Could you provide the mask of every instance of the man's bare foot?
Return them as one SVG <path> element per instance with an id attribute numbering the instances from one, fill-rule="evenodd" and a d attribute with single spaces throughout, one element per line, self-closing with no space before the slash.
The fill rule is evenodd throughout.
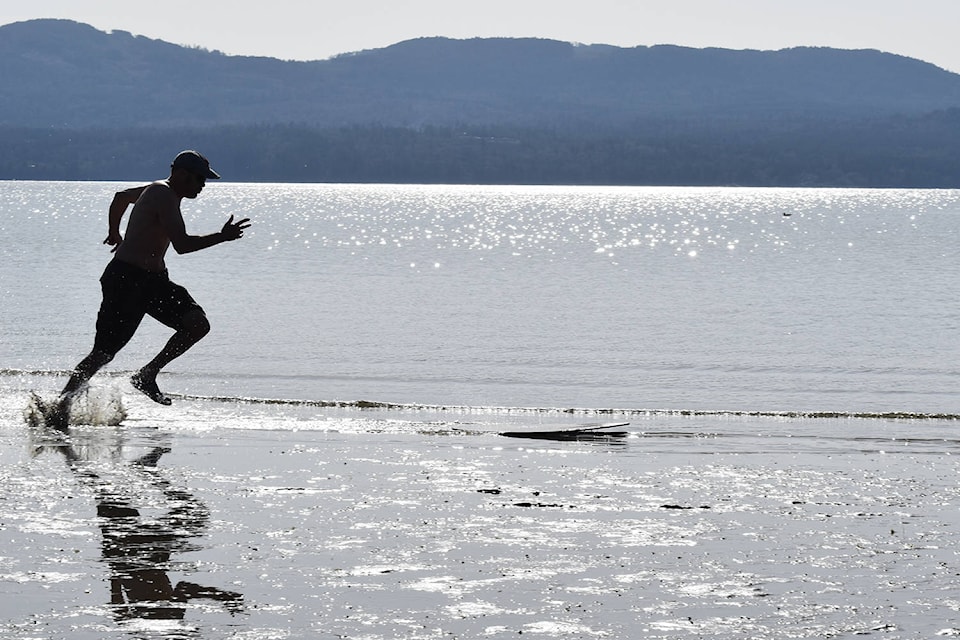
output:
<path id="1" fill-rule="evenodd" d="M 143 393 L 152 400 L 162 405 L 172 405 L 172 400 L 160 391 L 156 383 L 155 377 L 146 375 L 141 371 L 131 377 L 131 382 L 134 388 Z"/>

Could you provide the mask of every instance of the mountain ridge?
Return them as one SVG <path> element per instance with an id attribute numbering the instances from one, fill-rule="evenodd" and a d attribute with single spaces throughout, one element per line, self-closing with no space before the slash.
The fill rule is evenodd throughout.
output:
<path id="1" fill-rule="evenodd" d="M 264 57 L 234 56 L 115 31 L 108 33 L 78 22 L 42 19 L 0 26 L 0 80 L 9 90 L 0 95 L 0 123 L 9 126 L 53 127 L 206 126 L 269 123 L 330 127 L 373 124 L 408 127 L 463 124 L 545 126 L 629 127 L 640 120 L 690 118 L 706 121 L 808 117 L 859 117 L 900 114 L 913 115 L 960 106 L 960 76 L 923 61 L 878 51 L 801 47 L 771 51 L 690 48 L 671 45 L 625 48 L 608 45 L 583 45 L 533 38 L 419 38 L 376 49 L 347 53 L 325 60 L 303 62 Z"/>
<path id="2" fill-rule="evenodd" d="M 671 45 L 628 48 L 576 44 L 533 38 L 421 38 L 310 62 L 225 54 L 63 20 L 34 20 L 0 28 L 0 179 L 79 180 L 139 180 L 156 177 L 182 148 L 201 148 L 229 181 L 808 186 L 960 188 L 960 76 L 919 60 L 877 51 L 800 47 L 771 51 L 690 48 Z"/>

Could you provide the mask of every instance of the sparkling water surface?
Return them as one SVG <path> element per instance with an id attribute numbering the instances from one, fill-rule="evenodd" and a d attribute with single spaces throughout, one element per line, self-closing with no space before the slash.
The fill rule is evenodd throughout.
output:
<path id="1" fill-rule="evenodd" d="M 172 278 L 188 287 L 212 319 L 212 333 L 159 378 L 176 402 L 161 408 L 133 391 L 125 379 L 157 351 L 170 332 L 150 320 L 77 402 L 68 434 L 43 427 L 30 392 L 51 398 L 92 343 L 110 200 L 123 183 L 3 182 L 0 193 L 0 637 L 16 640 L 192 640 L 536 638 L 923 638 L 960 636 L 960 540 L 957 257 L 960 193 L 952 191 L 214 184 L 183 207 L 189 231 L 215 232 L 230 214 L 254 219 L 243 240 L 167 260 Z M 577 441 L 526 440 L 499 435 L 506 430 L 544 430 L 605 421 L 629 422 L 624 435 Z"/>
<path id="2" fill-rule="evenodd" d="M 696 410 L 960 413 L 955 387 L 958 369 L 957 243 L 960 238 L 960 202 L 955 191 L 900 190 L 223 184 L 211 184 L 197 200 L 183 202 L 188 229 L 196 234 L 216 231 L 229 214 L 252 218 L 254 224 L 241 241 L 167 259 L 172 278 L 188 287 L 208 312 L 214 331 L 162 378 L 165 389 L 186 394 L 320 401 L 358 401 L 474 406 Z M 108 259 L 105 209 L 120 184 L 7 182 L 0 191 L 5 271 L 0 314 L 0 362 L 6 371 L 68 371 L 90 347 L 99 294 L 98 277 Z M 150 320 L 110 368 L 129 372 L 149 359 L 169 334 Z"/>

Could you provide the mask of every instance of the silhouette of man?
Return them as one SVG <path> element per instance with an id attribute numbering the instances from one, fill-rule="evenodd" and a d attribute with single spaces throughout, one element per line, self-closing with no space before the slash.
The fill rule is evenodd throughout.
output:
<path id="1" fill-rule="evenodd" d="M 178 254 L 189 253 L 241 238 L 244 230 L 250 226 L 249 217 L 235 222 L 232 214 L 219 232 L 203 236 L 187 234 L 180 207 L 183 198 L 193 199 L 199 195 L 208 179 L 220 179 L 205 157 L 191 149 L 176 155 L 167 179 L 117 192 L 109 208 L 109 232 L 104 244 L 113 246 L 114 258 L 107 266 L 100 280 L 103 296 L 96 324 L 96 335 L 93 349 L 76 367 L 63 390 L 51 416 L 60 428 L 66 425 L 72 400 L 95 373 L 114 358 L 133 336 L 144 316 L 148 315 L 176 331 L 161 351 L 131 378 L 132 385 L 157 403 L 169 405 L 172 401 L 159 390 L 156 381 L 158 371 L 185 352 L 208 333 L 210 326 L 204 311 L 185 288 L 170 281 L 163 258 L 171 245 Z M 130 204 L 134 205 L 128 222 L 125 237 L 120 234 L 120 222 Z"/>

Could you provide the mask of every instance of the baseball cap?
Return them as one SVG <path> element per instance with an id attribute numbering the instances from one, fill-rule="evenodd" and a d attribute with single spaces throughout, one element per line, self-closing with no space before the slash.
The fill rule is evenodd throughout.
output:
<path id="1" fill-rule="evenodd" d="M 220 175 L 211 169 L 209 161 L 202 155 L 198 152 L 193 150 L 185 150 L 177 155 L 172 164 L 172 168 L 182 168 L 195 174 L 203 176 L 208 179 L 220 179 Z"/>

